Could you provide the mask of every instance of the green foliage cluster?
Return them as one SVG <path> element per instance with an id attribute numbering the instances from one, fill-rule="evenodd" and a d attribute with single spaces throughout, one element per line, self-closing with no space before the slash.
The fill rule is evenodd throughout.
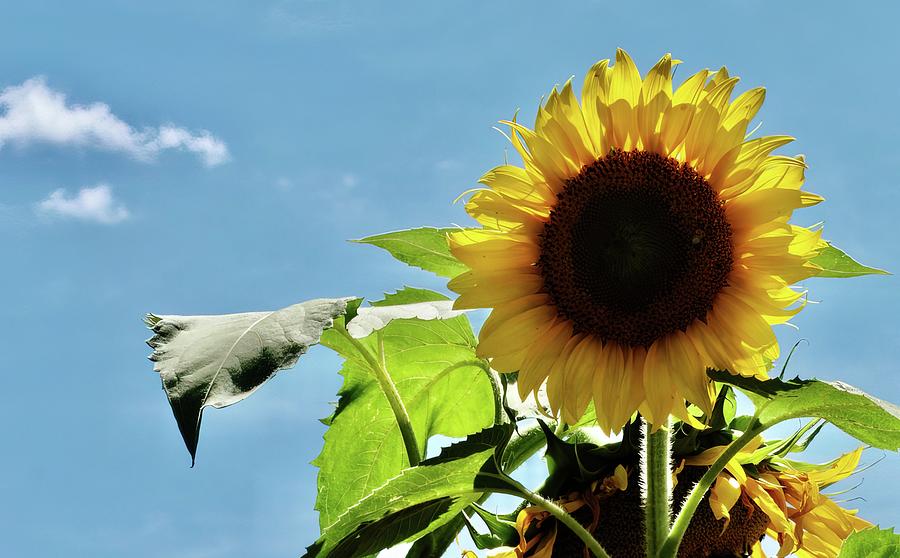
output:
<path id="1" fill-rule="evenodd" d="M 533 503 L 556 494 L 573 478 L 595 478 L 610 473 L 612 464 L 636 458 L 635 434 L 627 428 L 622 442 L 601 447 L 589 441 L 593 409 L 575 425 L 549 423 L 539 403 L 516 401 L 509 387 L 514 378 L 501 378 L 476 353 L 477 339 L 467 316 L 451 310 L 452 301 L 438 292 L 406 287 L 367 305 L 359 297 L 312 300 L 276 311 L 212 316 L 147 316 L 155 365 L 192 460 L 196 452 L 204 407 L 226 407 L 247 397 L 281 369 L 289 368 L 313 345 L 322 344 L 344 358 L 340 373 L 344 380 L 334 414 L 322 420 L 327 427 L 322 450 L 314 464 L 319 467 L 317 507 L 322 535 L 306 551 L 306 557 L 367 557 L 403 541 L 416 541 L 407 558 L 440 556 L 464 528 L 481 549 L 517 543 L 513 515 L 497 516 L 479 506 L 492 493 L 512 494 Z M 815 419 L 792 437 L 767 443 L 757 459 L 780 457 L 804 449 L 826 420 L 871 447 L 894 451 L 900 448 L 900 410 L 847 384 L 810 379 L 761 381 L 710 370 L 711 379 L 734 387 L 723 389 L 704 430 L 682 424 L 674 441 L 675 454 L 690 455 L 712 446 L 736 444 L 790 418 L 805 417 Z M 447 229 L 429 227 L 381 234 L 356 241 L 382 248 L 404 263 L 450 279 L 467 269 L 451 255 L 446 241 Z M 840 555 L 844 558 L 896 556 L 900 542 L 893 532 L 874 529 L 852 535 Z M 885 272 L 860 264 L 832 245 L 816 259 L 823 277 L 848 277 Z M 529 457 L 546 448 L 549 476 L 540 491 L 532 492 L 509 477 Z M 757 407 L 754 416 L 735 416 L 734 388 L 747 394 Z M 437 457 L 425 459 L 427 447 L 439 435 L 463 440 L 444 448 Z M 489 529 L 485 534 L 475 528 L 474 518 Z"/>

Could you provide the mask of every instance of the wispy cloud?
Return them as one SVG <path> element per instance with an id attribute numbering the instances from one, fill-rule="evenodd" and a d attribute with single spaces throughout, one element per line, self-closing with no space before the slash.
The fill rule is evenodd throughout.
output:
<path id="1" fill-rule="evenodd" d="M 294 35 L 306 35 L 320 33 L 331 33 L 351 27 L 351 17 L 354 12 L 355 6 L 343 0 L 280 0 L 268 9 L 266 18 L 270 26 L 279 31 Z"/>
<path id="2" fill-rule="evenodd" d="M 115 200 L 110 187 L 104 183 L 91 187 L 81 188 L 74 196 L 68 196 L 64 189 L 59 189 L 53 192 L 37 205 L 37 210 L 40 214 L 73 219 L 104 224 L 115 224 L 126 220 L 130 215 L 125 206 Z"/>
<path id="3" fill-rule="evenodd" d="M 226 144 L 207 131 L 192 132 L 184 128 L 169 124 L 158 127 L 135 128 L 116 116 L 106 104 L 98 102 L 87 105 L 69 104 L 64 93 L 49 88 L 44 77 L 38 76 L 18 85 L 6 87 L 0 94 L 0 150 L 7 143 L 26 145 L 37 143 L 94 148 L 109 151 L 125 153 L 141 161 L 151 161 L 162 151 L 176 149 L 194 153 L 208 166 L 220 165 L 230 159 Z"/>

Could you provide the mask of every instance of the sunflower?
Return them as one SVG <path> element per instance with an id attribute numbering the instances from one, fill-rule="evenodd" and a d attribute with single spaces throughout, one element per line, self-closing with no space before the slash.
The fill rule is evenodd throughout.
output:
<path id="1" fill-rule="evenodd" d="M 857 469 L 862 447 L 824 465 L 794 464 L 777 461 L 769 461 L 759 465 L 749 474 L 733 461 L 728 470 L 721 473 L 710 492 L 709 501 L 713 516 L 727 521 L 738 500 L 750 501 L 767 516 L 766 533 L 780 543 L 779 558 L 794 552 L 799 558 L 833 558 L 837 556 L 844 541 L 852 533 L 872 526 L 872 524 L 856 516 L 856 510 L 846 510 L 822 493 L 821 489 L 846 478 Z M 721 447 L 708 450 L 696 457 L 687 459 L 686 464 L 709 464 L 725 449 Z M 753 549 L 753 558 L 765 558 L 761 545 L 757 544 Z"/>
<path id="2" fill-rule="evenodd" d="M 604 59 L 589 69 L 579 100 L 570 81 L 560 90 L 554 89 L 539 107 L 533 130 L 509 120 L 510 141 L 524 162 L 522 167 L 504 163 L 486 173 L 465 208 L 483 227 L 450 233 L 450 250 L 471 269 L 451 280 L 448 286 L 459 294 L 454 307 L 493 309 L 480 332 L 478 352 L 500 372 L 518 372 L 518 388 L 523 398 L 546 382 L 550 407 L 568 423 L 577 422 L 593 399 L 600 428 L 616 432 L 637 410 L 658 427 L 671 415 L 685 416 L 685 400 L 708 410 L 715 393 L 704 371 L 709 367 L 763 378 L 779 350 L 771 325 L 786 322 L 801 309 L 803 294 L 791 286 L 820 269 L 810 261 L 822 247 L 821 231 L 789 224 L 793 210 L 822 202 L 821 197 L 803 191 L 805 160 L 772 153 L 793 139 L 787 136 L 746 137 L 749 124 L 763 103 L 765 89 L 755 88 L 731 99 L 737 80 L 724 69 L 698 72 L 673 91 L 673 59 L 667 54 L 642 78 L 628 53 L 618 49 L 614 66 Z"/>

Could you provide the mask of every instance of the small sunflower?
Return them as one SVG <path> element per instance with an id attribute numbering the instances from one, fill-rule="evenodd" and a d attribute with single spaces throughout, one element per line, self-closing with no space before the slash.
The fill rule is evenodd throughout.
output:
<path id="1" fill-rule="evenodd" d="M 763 377 L 779 351 L 771 325 L 787 321 L 802 308 L 802 293 L 791 287 L 819 269 L 810 261 L 822 247 L 821 232 L 788 223 L 793 210 L 822 202 L 820 197 L 803 191 L 804 158 L 771 154 L 793 139 L 785 135 L 747 139 L 747 128 L 764 101 L 764 88 L 751 89 L 731 100 L 737 80 L 723 68 L 716 72 L 700 71 L 672 90 L 673 59 L 667 54 L 642 78 L 628 53 L 618 49 L 614 66 L 604 59 L 588 71 L 579 101 L 570 80 L 559 92 L 555 87 L 539 109 L 533 130 L 509 120 L 512 144 L 524 161 L 524 167 L 507 164 L 492 169 L 479 180 L 488 188 L 476 191 L 465 208 L 483 227 L 450 234 L 451 251 L 471 270 L 451 280 L 449 287 L 459 294 L 455 308 L 492 308 L 480 333 L 479 352 L 498 372 L 518 372 L 518 386 L 523 398 L 547 381 L 547 394 L 554 411 L 573 424 L 593 399 L 600 428 L 615 432 L 638 410 L 654 425 L 662 425 L 671 413 L 683 417 L 685 400 L 708 410 L 715 393 L 705 374 L 707 367 Z"/>
<path id="2" fill-rule="evenodd" d="M 767 517 L 766 533 L 780 543 L 779 558 L 794 552 L 799 558 L 833 558 L 837 556 L 844 541 L 852 533 L 872 526 L 872 524 L 856 516 L 856 510 L 846 510 L 822 493 L 821 489 L 846 478 L 855 471 L 860 459 L 862 447 L 825 465 L 819 466 L 804 464 L 793 465 L 776 461 L 764 462 L 749 475 L 733 461 L 728 470 L 720 474 L 710 493 L 709 501 L 714 517 L 728 521 L 731 511 L 740 499 L 752 501 Z M 687 459 L 688 464 L 710 464 L 725 448 L 712 448 L 696 457 Z M 753 548 L 753 558 L 765 558 L 760 544 Z"/>
<path id="3" fill-rule="evenodd" d="M 862 449 L 844 455 L 825 465 L 786 462 L 776 459 L 766 459 L 757 464 L 743 463 L 763 443 L 760 439 L 729 463 L 692 517 L 678 551 L 678 558 L 732 558 L 740 556 L 765 557 L 760 542 L 767 535 L 780 543 L 779 558 L 793 553 L 800 558 L 836 558 L 844 540 L 853 532 L 868 528 L 871 524 L 840 506 L 820 491 L 824 488 L 843 479 L 856 471 Z M 642 503 L 637 481 L 637 467 L 618 464 L 612 474 L 590 482 L 557 498 L 556 502 L 584 526 L 612 556 L 619 558 L 637 558 L 645 555 Z M 498 548 L 488 558 L 572 558 L 586 555 L 586 547 L 573 533 L 540 507 L 528 506 L 517 514 L 518 546 Z M 713 447 L 696 456 L 682 459 L 672 477 L 675 485 L 673 502 L 677 513 L 690 490 L 725 448 Z"/>

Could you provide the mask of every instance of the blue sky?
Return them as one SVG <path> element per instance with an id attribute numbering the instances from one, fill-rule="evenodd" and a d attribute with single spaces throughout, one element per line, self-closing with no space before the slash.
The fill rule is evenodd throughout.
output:
<path id="1" fill-rule="evenodd" d="M 12 557 L 295 557 L 317 535 L 313 458 L 321 447 L 322 424 L 339 385 L 338 359 L 320 347 L 235 408 L 207 411 L 196 468 L 191 463 L 147 356 L 143 313 L 218 313 L 275 308 L 319 296 L 377 295 L 405 284 L 443 289 L 444 282 L 395 262 L 377 250 L 344 240 L 405 227 L 469 222 L 452 200 L 505 155 L 506 141 L 490 127 L 519 107 L 527 120 L 548 90 L 624 46 L 645 70 L 667 51 L 685 61 L 680 75 L 725 64 L 749 86 L 768 86 L 760 133 L 788 133 L 799 138 L 785 152 L 807 154 L 809 188 L 828 200 L 798 217 L 803 224 L 826 221 L 826 236 L 862 261 L 900 272 L 895 219 L 900 203 L 896 133 L 900 129 L 897 6 L 862 3 L 850 11 L 823 3 L 707 2 L 636 8 L 624 3 L 583 2 L 560 11 L 538 2 L 351 3 L 341 0 L 230 2 L 20 2 L 6 6 L 0 27 L 0 217 L 6 273 L 0 274 L 4 318 L 0 323 L 0 367 L 7 386 L 0 411 L 5 437 L 0 465 L 0 555 Z M 896 352 L 900 335 L 898 277 L 810 281 L 813 304 L 779 334 L 785 346 L 806 338 L 791 366 L 796 373 L 848 381 L 887 400 L 900 401 Z M 900 524 L 895 487 L 900 457 L 869 450 L 865 462 L 882 461 L 860 476 L 854 504 L 873 522 Z M 811 453 L 814 459 L 827 459 L 854 446 L 847 436 L 828 430 Z"/>

